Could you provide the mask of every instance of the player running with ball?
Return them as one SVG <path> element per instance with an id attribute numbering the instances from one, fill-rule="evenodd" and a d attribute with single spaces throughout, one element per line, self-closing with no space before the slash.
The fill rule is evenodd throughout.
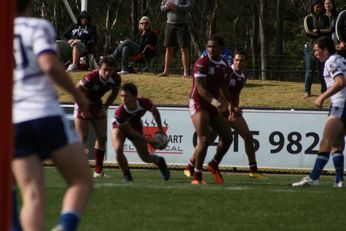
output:
<path id="1" fill-rule="evenodd" d="M 158 144 L 153 140 L 149 140 L 144 136 L 143 129 L 143 124 L 141 118 L 147 111 L 151 112 L 161 134 L 165 134 L 161 123 L 161 119 L 159 111 L 150 99 L 146 98 L 138 98 L 138 91 L 136 85 L 131 83 L 127 83 L 122 86 L 120 91 L 121 105 L 116 109 L 113 120 L 112 141 L 116 156 L 116 159 L 124 176 L 124 182 L 129 182 L 134 181 L 130 171 L 128 163 L 123 151 L 125 139 L 128 138 L 132 142 L 136 149 L 138 154 L 143 161 L 147 163 L 152 163 L 158 166 L 162 174 L 163 180 L 169 180 L 170 176 L 170 173 L 164 158 L 156 155 L 151 155 L 148 150 L 147 143 L 154 147 Z"/>

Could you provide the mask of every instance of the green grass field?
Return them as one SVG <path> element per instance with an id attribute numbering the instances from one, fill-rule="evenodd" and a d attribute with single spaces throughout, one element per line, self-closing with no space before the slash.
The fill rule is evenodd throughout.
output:
<path id="1" fill-rule="evenodd" d="M 316 187 L 292 188 L 289 184 L 300 179 L 302 175 L 269 175 L 263 180 L 252 180 L 245 174 L 228 172 L 224 173 L 225 185 L 217 185 L 213 183 L 212 176 L 208 173 L 204 174 L 208 185 L 194 186 L 190 184 L 190 179 L 183 176 L 182 170 L 171 170 L 171 181 L 164 182 L 158 170 L 148 169 L 144 170 L 132 169 L 134 182 L 130 184 L 122 183 L 122 173 L 117 169 L 107 169 L 106 172 L 112 176 L 107 179 L 95 179 L 94 190 L 89 204 L 80 224 L 79 230 L 84 231 L 129 230 L 163 230 L 167 231 L 188 230 L 221 230 L 244 231 L 251 230 L 272 231 L 341 230 L 345 230 L 346 224 L 345 215 L 346 191 L 342 189 L 336 189 L 332 187 L 334 176 L 322 176 L 320 185 Z M 45 168 L 48 197 L 46 221 L 47 228 L 54 226 L 60 210 L 61 198 L 65 189 L 64 182 L 53 168 Z"/>
<path id="2" fill-rule="evenodd" d="M 224 173 L 225 185 L 215 185 L 210 174 L 205 174 L 208 184 L 201 186 L 192 186 L 189 179 L 183 176 L 182 170 L 171 170 L 172 179 L 168 182 L 163 182 L 158 170 L 148 169 L 134 169 L 132 172 L 135 182 L 130 184 L 122 184 L 122 173 L 117 169 L 112 168 L 105 171 L 112 176 L 108 179 L 95 179 L 94 191 L 89 204 L 81 222 L 79 230 L 83 231 L 130 230 L 158 230 L 171 231 L 199 230 L 264 231 L 346 230 L 345 208 L 346 193 L 344 189 L 336 189 L 332 187 L 334 176 L 321 176 L 321 183 L 318 187 L 306 188 L 291 188 L 291 183 L 301 179 L 302 175 L 296 175 L 270 174 L 266 180 L 252 180 L 245 174 L 230 172 Z M 249 80 L 241 95 L 241 106 L 250 107 L 281 108 L 312 109 L 314 100 L 319 92 L 319 84 L 313 84 L 313 96 L 307 99 L 303 98 L 304 83 L 272 81 Z M 128 75 L 122 78 L 124 82 L 133 82 L 137 84 L 141 96 L 153 98 L 154 103 L 161 105 L 187 105 L 187 99 L 191 86 L 191 78 L 184 79 L 179 76 L 174 76 L 167 78 L 158 78 L 150 73 Z M 46 223 L 48 229 L 56 224 L 60 209 L 62 196 L 65 188 L 64 182 L 53 168 L 45 168 L 48 197 Z M 71 103 L 71 99 L 64 92 L 59 91 L 61 102 Z M 70 74 L 75 83 L 86 73 L 80 72 Z M 119 103 L 118 97 L 115 103 Z"/>
<path id="3" fill-rule="evenodd" d="M 259 80 L 248 80 L 248 81 L 241 94 L 240 99 L 240 107 L 282 108 L 305 109 L 314 109 L 314 104 L 313 103 L 320 90 L 320 84 L 312 84 L 312 97 L 305 99 L 303 98 L 304 92 L 304 82 L 265 81 Z M 188 96 L 191 90 L 192 78 L 183 78 L 179 75 L 172 75 L 167 78 L 160 78 L 150 73 L 144 73 L 140 74 L 132 74 L 121 77 L 123 82 L 133 82 L 139 87 L 139 95 L 143 97 L 149 97 L 158 105 L 188 105 Z M 59 91 L 60 101 L 66 103 L 72 103 L 71 97 L 62 91 Z M 73 72 L 70 75 L 74 82 L 78 81 L 88 72 Z M 119 103 L 119 99 L 118 97 L 114 103 Z M 328 108 L 328 103 L 324 106 Z"/>

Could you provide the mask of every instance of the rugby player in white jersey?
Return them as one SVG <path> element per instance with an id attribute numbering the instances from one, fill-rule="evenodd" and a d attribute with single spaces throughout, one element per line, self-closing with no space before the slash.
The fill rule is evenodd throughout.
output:
<path id="1" fill-rule="evenodd" d="M 292 186 L 296 187 L 303 186 L 314 186 L 319 184 L 319 179 L 322 171 L 329 159 L 331 152 L 336 174 L 336 179 L 333 187 L 342 188 L 344 180 L 343 176 L 344 172 L 344 157 L 343 153 L 344 145 L 344 138 L 346 122 L 346 60 L 341 56 L 335 53 L 335 45 L 332 39 L 328 37 L 321 37 L 314 42 L 314 55 L 320 62 L 325 62 L 323 75 L 327 86 L 327 90 L 315 99 L 315 106 L 321 109 L 326 99 L 330 97 L 331 104 L 328 117 L 324 127 L 323 135 L 320 144 L 320 149 L 310 176 L 304 177 L 301 181 L 293 183 Z"/>
<path id="2" fill-rule="evenodd" d="M 17 0 L 17 16 L 14 23 L 14 54 L 15 60 L 13 98 L 13 121 L 15 129 L 15 154 L 12 163 L 13 172 L 21 193 L 23 203 L 20 213 L 20 221 L 24 230 L 33 231 L 42 231 L 46 230 L 44 225 L 45 217 L 44 209 L 45 205 L 45 193 L 42 160 L 50 158 L 67 183 L 67 189 L 63 199 L 61 213 L 58 225 L 52 230 L 67 231 L 73 231 L 77 229 L 81 213 L 83 212 L 92 191 L 92 181 L 84 149 L 75 131 L 71 130 L 70 126 L 65 119 L 63 111 L 59 104 L 54 86 L 54 82 L 67 91 L 79 105 L 82 111 L 86 111 L 88 107 L 88 101 L 82 93 L 78 91 L 67 75 L 58 58 L 55 45 L 56 35 L 52 25 L 47 21 L 29 17 L 31 6 L 31 0 Z"/>

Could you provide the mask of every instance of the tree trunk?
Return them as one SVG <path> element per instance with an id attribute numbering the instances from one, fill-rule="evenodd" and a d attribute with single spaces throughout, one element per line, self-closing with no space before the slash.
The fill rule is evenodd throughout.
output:
<path id="1" fill-rule="evenodd" d="M 215 29 L 216 14 L 219 4 L 219 0 L 215 0 L 213 5 L 208 6 L 213 9 L 210 11 L 212 12 L 208 13 L 206 24 L 206 28 L 207 35 L 206 37 L 208 38 L 214 33 Z M 211 2 L 210 4 L 212 4 Z"/>
<path id="2" fill-rule="evenodd" d="M 104 54 L 108 54 L 110 52 L 108 51 L 111 47 L 112 37 L 112 33 L 111 33 L 117 24 L 121 7 L 122 7 L 122 1 L 120 0 L 117 6 L 114 6 L 111 2 L 108 6 L 106 12 L 105 25 L 104 30 L 105 36 L 105 40 L 103 48 L 103 52 Z M 112 24 L 110 24 L 111 18 L 111 12 L 114 12 L 115 10 L 115 14 L 114 19 L 112 22 Z"/>
<path id="3" fill-rule="evenodd" d="M 131 26 L 132 38 L 133 40 L 138 33 L 138 1 L 136 0 L 132 0 L 131 21 L 132 19 Z"/>
<path id="4" fill-rule="evenodd" d="M 266 80 L 268 79 L 267 66 L 267 54 L 266 35 L 266 17 L 268 12 L 267 11 L 267 1 L 265 0 L 259 0 L 260 7 L 259 11 L 259 34 L 260 38 L 261 54 L 261 78 L 262 80 Z"/>
<path id="5" fill-rule="evenodd" d="M 109 4 L 106 11 L 105 26 L 104 30 L 105 36 L 105 41 L 104 45 L 103 54 L 107 54 L 110 46 L 110 41 L 111 43 L 112 37 L 110 31 L 110 10 L 112 5 L 110 4 Z"/>
<path id="6" fill-rule="evenodd" d="M 147 5 L 147 1 L 146 0 L 142 0 L 141 9 L 140 8 L 141 16 L 143 16 L 147 14 L 147 11 L 146 13 Z"/>
<path id="7" fill-rule="evenodd" d="M 275 51 L 276 55 L 282 55 L 283 53 L 283 17 L 284 1 L 280 0 L 277 0 L 276 19 L 276 44 Z"/>
<path id="8" fill-rule="evenodd" d="M 76 13 L 77 17 L 80 13 L 82 11 L 80 9 L 80 5 L 79 0 L 75 0 L 75 4 L 77 11 L 77 15 Z"/>
<path id="9" fill-rule="evenodd" d="M 258 40 L 258 6 L 254 0 L 252 3 L 252 10 L 253 14 L 252 19 L 252 25 L 250 42 L 251 50 L 251 54 L 252 60 L 251 58 L 252 68 L 252 76 L 256 79 L 258 79 L 256 71 L 257 64 L 256 63 L 256 57 L 258 54 L 258 48 L 257 44 Z"/>
<path id="10" fill-rule="evenodd" d="M 55 28 L 59 28 L 57 17 L 57 6 L 55 1 L 54 0 L 53 13 L 53 20 Z"/>

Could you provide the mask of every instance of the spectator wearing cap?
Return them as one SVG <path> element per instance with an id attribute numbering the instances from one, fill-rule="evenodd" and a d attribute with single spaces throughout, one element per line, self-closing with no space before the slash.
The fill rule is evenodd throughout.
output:
<path id="1" fill-rule="evenodd" d="M 82 11 L 78 17 L 77 23 L 70 25 L 60 38 L 62 39 L 57 41 L 57 45 L 60 53 L 60 55 L 64 62 L 72 58 L 71 64 L 67 67 L 67 72 L 74 71 L 78 69 L 77 65 L 79 61 L 79 58 L 84 56 L 88 54 L 88 52 L 96 46 L 97 39 L 97 35 L 96 26 L 92 24 L 91 16 L 89 15 L 87 11 Z"/>
<path id="2" fill-rule="evenodd" d="M 121 59 L 121 71 L 117 74 L 124 75 L 130 73 L 129 66 L 129 58 L 136 55 L 140 54 L 144 49 L 148 45 L 155 47 L 157 40 L 157 36 L 151 29 L 151 21 L 148 16 L 143 16 L 139 21 L 139 33 L 134 40 L 129 39 L 125 39 L 125 40 L 120 42 L 118 46 L 111 55 L 115 60 Z"/>
<path id="3" fill-rule="evenodd" d="M 304 19 L 304 30 L 309 39 L 305 44 L 304 48 L 305 68 L 305 91 L 304 98 L 311 96 L 311 87 L 313 80 L 313 76 L 317 64 L 319 72 L 319 77 L 321 84 L 321 93 L 326 90 L 326 85 L 324 80 L 322 71 L 323 69 L 323 63 L 319 62 L 316 58 L 313 57 L 312 50 L 311 46 L 316 39 L 323 36 L 331 36 L 332 29 L 330 23 L 328 16 L 324 14 L 325 9 L 324 8 L 323 0 L 313 0 L 311 4 L 311 12 Z"/>

